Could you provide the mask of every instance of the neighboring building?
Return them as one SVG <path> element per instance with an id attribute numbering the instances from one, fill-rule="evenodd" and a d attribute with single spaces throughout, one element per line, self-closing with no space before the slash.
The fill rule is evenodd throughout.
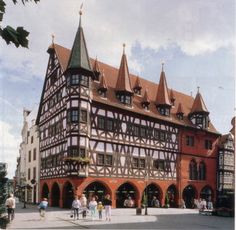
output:
<path id="1" fill-rule="evenodd" d="M 234 205 L 235 183 L 235 144 L 234 146 L 235 140 L 235 135 L 234 137 L 235 131 L 235 118 L 233 118 L 232 121 L 233 128 L 231 129 L 230 133 L 224 135 L 220 137 L 219 141 L 218 160 L 217 182 L 217 190 L 218 194 L 217 199 L 217 207 L 220 208 L 224 207 L 225 208 L 234 209 Z"/>
<path id="2" fill-rule="evenodd" d="M 136 206 L 140 206 L 146 189 L 149 203 L 154 195 L 159 199 L 163 206 L 166 193 L 169 197 L 171 207 L 177 207 L 183 198 L 190 209 L 193 205 L 193 200 L 200 197 L 209 198 L 207 194 L 211 193 L 211 197 L 215 202 L 216 196 L 217 140 L 219 135 L 209 118 L 209 114 L 199 90 L 195 98 L 168 88 L 163 65 L 161 70 L 159 85 L 129 73 L 127 59 L 124 48 L 119 69 L 89 58 L 81 21 L 71 51 L 54 43 L 48 48 L 49 60 L 36 123 L 39 127 L 40 133 L 41 177 L 41 197 L 48 197 L 51 206 L 70 207 L 74 194 L 80 195 L 84 193 L 89 197 L 95 195 L 101 200 L 106 193 L 110 193 L 114 207 L 123 207 L 124 200 L 130 195 L 134 201 Z"/>
<path id="3" fill-rule="evenodd" d="M 39 154 L 39 144 L 38 129 L 35 123 L 36 116 L 37 112 L 37 107 L 31 111 L 25 110 L 25 108 L 23 112 L 24 122 L 21 134 L 22 136 L 22 142 L 20 145 L 20 157 L 17 158 L 17 166 L 15 178 L 16 182 L 16 187 L 17 195 L 24 201 L 31 203 L 35 203 L 39 202 L 39 185 L 40 187 L 39 178 L 40 177 L 39 168 L 40 161 Z"/>

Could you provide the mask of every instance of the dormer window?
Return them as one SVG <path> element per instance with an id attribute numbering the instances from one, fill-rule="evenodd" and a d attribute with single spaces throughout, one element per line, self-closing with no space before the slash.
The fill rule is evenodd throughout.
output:
<path id="1" fill-rule="evenodd" d="M 183 120 L 183 113 L 178 113 L 177 116 L 179 120 Z"/>
<path id="2" fill-rule="evenodd" d="M 106 90 L 99 89 L 98 92 L 101 97 L 106 98 Z"/>
<path id="3" fill-rule="evenodd" d="M 118 94 L 117 97 L 120 102 L 127 105 L 131 105 L 131 96 L 130 95 Z"/>
<path id="4" fill-rule="evenodd" d="M 142 103 L 142 108 L 143 106 L 144 110 L 148 111 L 149 109 L 149 105 L 144 103 Z"/>
<path id="5" fill-rule="evenodd" d="M 138 95 L 141 95 L 141 89 L 139 88 L 134 88 L 134 93 Z"/>
<path id="6" fill-rule="evenodd" d="M 169 116 L 170 114 L 170 109 L 166 107 L 158 106 L 157 108 L 160 114 L 164 116 Z"/>

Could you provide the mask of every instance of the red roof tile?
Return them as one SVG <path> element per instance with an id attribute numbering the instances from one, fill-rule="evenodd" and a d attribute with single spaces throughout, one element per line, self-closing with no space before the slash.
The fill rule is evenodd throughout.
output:
<path id="1" fill-rule="evenodd" d="M 140 77 L 140 83 L 143 88 L 148 88 L 148 94 L 150 102 L 149 111 L 143 110 L 142 103 L 145 92 L 141 92 L 141 96 L 137 95 L 133 95 L 133 102 L 132 107 L 128 107 L 124 105 L 118 101 L 115 94 L 116 90 L 116 84 L 118 77 L 118 69 L 104 63 L 98 61 L 101 69 L 103 69 L 106 76 L 107 92 L 107 100 L 102 99 L 96 90 L 99 88 L 99 82 L 93 81 L 92 86 L 93 97 L 92 100 L 97 102 L 122 109 L 127 110 L 151 117 L 181 125 L 186 125 L 190 127 L 194 127 L 194 126 L 185 115 L 183 120 L 179 120 L 176 116 L 177 111 L 177 107 L 171 107 L 171 117 L 160 115 L 156 108 L 156 99 L 158 84 L 154 83 Z M 176 104 L 182 103 L 182 109 L 184 114 L 187 115 L 189 114 L 193 105 L 194 100 L 191 96 L 172 90 L 176 98 Z M 70 54 L 70 50 L 61 46 L 55 44 L 54 47 L 60 63 L 63 70 L 66 71 L 67 64 Z M 138 76 L 130 74 L 130 88 L 133 88 Z M 211 132 L 218 133 L 214 126 L 210 122 L 208 130 Z M 94 65 L 95 59 L 90 59 L 91 64 Z"/>

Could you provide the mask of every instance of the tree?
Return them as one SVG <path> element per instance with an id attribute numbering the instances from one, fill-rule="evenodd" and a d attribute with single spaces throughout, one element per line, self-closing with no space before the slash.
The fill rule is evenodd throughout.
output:
<path id="1" fill-rule="evenodd" d="M 28 40 L 27 38 L 29 34 L 29 32 L 25 30 L 22 26 L 18 27 L 15 29 L 8 25 L 4 28 L 1 25 L 1 24 L 3 20 L 3 15 L 5 14 L 5 10 L 6 4 L 4 0 L 0 0 L 0 37 L 5 40 L 7 44 L 13 43 L 16 47 L 22 46 L 23 47 L 28 48 Z M 21 0 L 24 5 L 25 5 L 26 2 L 33 1 L 36 3 L 40 1 L 41 0 Z M 17 4 L 18 0 L 12 0 L 14 4 Z"/>
<path id="2" fill-rule="evenodd" d="M 7 181 L 8 179 L 6 177 L 7 172 L 6 169 L 6 164 L 2 163 L 0 163 L 0 228 L 6 228 L 7 223 L 8 221 L 6 215 L 5 200 L 6 202 L 7 196 Z"/>

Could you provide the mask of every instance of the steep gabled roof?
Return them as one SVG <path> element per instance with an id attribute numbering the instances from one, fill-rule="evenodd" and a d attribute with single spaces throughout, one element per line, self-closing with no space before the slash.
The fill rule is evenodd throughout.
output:
<path id="1" fill-rule="evenodd" d="M 182 106 L 182 105 L 181 101 L 178 106 L 178 108 L 176 114 L 184 114 Z"/>
<path id="2" fill-rule="evenodd" d="M 148 95 L 148 91 L 146 87 L 144 95 L 143 100 L 142 102 L 146 104 L 150 104 L 150 100 Z"/>
<path id="3" fill-rule="evenodd" d="M 175 95 L 173 89 L 171 89 L 170 92 L 170 99 L 171 101 L 175 101 L 176 97 L 175 99 Z"/>
<path id="4" fill-rule="evenodd" d="M 161 71 L 159 84 L 157 93 L 156 102 L 157 105 L 167 105 L 171 106 L 171 103 L 169 98 L 168 89 L 166 81 L 165 72 L 163 71 Z"/>
<path id="5" fill-rule="evenodd" d="M 199 91 L 196 96 L 190 113 L 197 113 L 202 112 L 209 113 L 209 111 L 208 111 L 201 95 Z"/>
<path id="6" fill-rule="evenodd" d="M 106 78 L 105 77 L 104 71 L 103 70 L 101 77 L 99 87 L 99 89 L 106 89 L 107 90 Z"/>
<path id="7" fill-rule="evenodd" d="M 141 82 L 140 83 L 140 78 L 137 76 L 135 83 L 134 88 L 141 89 L 142 89 Z"/>

